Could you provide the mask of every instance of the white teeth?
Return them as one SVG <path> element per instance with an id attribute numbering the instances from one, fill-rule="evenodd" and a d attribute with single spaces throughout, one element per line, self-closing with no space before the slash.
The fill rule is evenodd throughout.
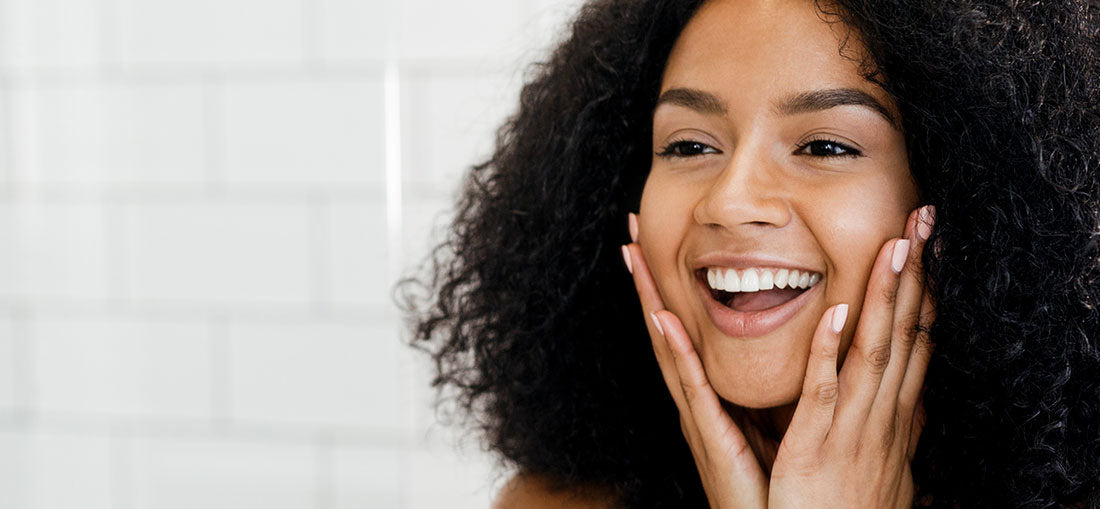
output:
<path id="1" fill-rule="evenodd" d="M 785 288 L 787 284 L 788 280 L 789 272 L 787 269 L 781 269 L 775 273 L 774 282 L 776 288 L 781 289 Z"/>
<path id="2" fill-rule="evenodd" d="M 755 292 L 760 290 L 759 283 L 759 275 L 755 269 L 749 268 L 750 269 L 745 269 L 741 277 L 740 286 L 742 292 Z"/>
<path id="3" fill-rule="evenodd" d="M 742 286 L 735 270 L 733 269 L 729 269 L 725 271 L 724 279 L 725 285 L 725 291 L 732 292 L 742 291 Z"/>
<path id="4" fill-rule="evenodd" d="M 763 291 L 764 290 L 769 290 L 774 289 L 773 274 L 770 270 L 764 270 L 760 271 L 759 284 L 759 289 Z"/>
<path id="5" fill-rule="evenodd" d="M 749 268 L 743 270 L 740 277 L 735 269 L 708 268 L 706 277 L 709 288 L 730 292 L 754 292 L 775 289 L 792 288 L 806 289 L 815 285 L 820 281 L 822 276 L 817 273 L 803 272 L 798 270 L 778 269 L 780 270 Z"/>

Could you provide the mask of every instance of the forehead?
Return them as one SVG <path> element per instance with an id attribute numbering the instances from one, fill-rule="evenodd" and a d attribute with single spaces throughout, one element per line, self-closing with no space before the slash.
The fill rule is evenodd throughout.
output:
<path id="1" fill-rule="evenodd" d="M 887 93 L 860 75 L 859 61 L 864 55 L 864 48 L 857 34 L 838 21 L 819 12 L 813 0 L 710 0 L 703 5 L 681 33 L 667 63 L 662 84 L 662 92 L 676 87 L 705 90 L 718 96 L 735 110 L 771 103 L 791 94 L 825 88 L 851 88 L 868 92 L 892 111 L 896 108 Z"/>

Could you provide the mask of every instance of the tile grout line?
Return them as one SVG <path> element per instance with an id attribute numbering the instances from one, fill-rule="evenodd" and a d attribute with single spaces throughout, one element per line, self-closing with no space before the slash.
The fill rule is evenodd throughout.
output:
<path id="1" fill-rule="evenodd" d="M 334 447 L 326 436 L 322 435 L 314 439 L 316 487 L 317 509 L 332 509 L 336 507 L 336 496 L 333 460 Z"/>
<path id="2" fill-rule="evenodd" d="M 226 171 L 224 129 L 224 97 L 226 82 L 223 76 L 212 73 L 204 73 L 201 79 L 203 107 L 203 140 L 205 155 L 207 189 L 215 194 L 226 186 Z"/>
<path id="3" fill-rule="evenodd" d="M 311 244 L 310 248 L 307 254 L 308 272 L 313 280 L 310 286 L 312 308 L 318 316 L 322 316 L 332 303 L 330 296 L 328 259 L 330 259 L 330 229 L 329 216 L 330 204 L 328 198 L 319 193 L 307 201 L 308 212 L 307 226 L 309 230 L 307 234 Z"/>
<path id="4" fill-rule="evenodd" d="M 402 208 L 402 156 L 401 123 L 400 70 L 395 58 L 387 64 L 384 76 L 385 125 L 385 166 L 388 270 L 389 280 L 387 286 L 392 287 L 395 283 L 401 268 Z"/>

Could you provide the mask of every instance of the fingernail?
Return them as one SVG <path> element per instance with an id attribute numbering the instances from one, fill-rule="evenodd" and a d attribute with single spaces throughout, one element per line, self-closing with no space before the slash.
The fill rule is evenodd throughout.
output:
<path id="1" fill-rule="evenodd" d="M 637 216 L 633 213 L 628 213 L 628 228 L 631 240 L 636 243 L 638 239 L 638 229 Z"/>
<path id="2" fill-rule="evenodd" d="M 921 208 L 918 219 L 917 232 L 922 240 L 926 240 L 929 238 L 934 218 L 930 211 L 933 207 L 930 205 Z"/>
<path id="3" fill-rule="evenodd" d="M 654 323 L 656 328 L 660 335 L 664 336 L 663 328 L 662 327 L 655 313 L 656 312 L 651 312 L 651 317 Z"/>
<path id="4" fill-rule="evenodd" d="M 895 244 L 892 255 L 892 267 L 895 273 L 900 273 L 904 265 L 908 255 L 908 249 L 910 241 L 907 239 L 899 239 Z"/>
<path id="5" fill-rule="evenodd" d="M 841 304 L 834 309 L 833 315 L 831 321 L 831 328 L 833 332 L 839 334 L 843 328 L 848 314 L 848 304 Z"/>
<path id="6" fill-rule="evenodd" d="M 627 269 L 630 274 L 633 274 L 632 265 L 629 249 L 626 245 L 621 246 L 625 264 Z"/>

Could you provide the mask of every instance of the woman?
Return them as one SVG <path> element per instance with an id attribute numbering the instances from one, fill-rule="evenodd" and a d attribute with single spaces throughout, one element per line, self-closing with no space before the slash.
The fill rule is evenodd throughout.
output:
<path id="1" fill-rule="evenodd" d="M 771 507 L 1039 507 L 1100 505 L 1100 365 L 1097 301 L 1100 135 L 1098 10 L 1082 1 L 1016 3 L 737 1 L 601 0 L 583 7 L 571 34 L 522 92 L 520 110 L 503 131 L 491 161 L 473 169 L 450 237 L 437 253 L 431 298 L 414 307 L 417 344 L 433 354 L 439 370 L 435 385 L 457 389 L 458 400 L 485 432 L 490 445 L 521 472 L 500 496 L 500 506 Z"/>

